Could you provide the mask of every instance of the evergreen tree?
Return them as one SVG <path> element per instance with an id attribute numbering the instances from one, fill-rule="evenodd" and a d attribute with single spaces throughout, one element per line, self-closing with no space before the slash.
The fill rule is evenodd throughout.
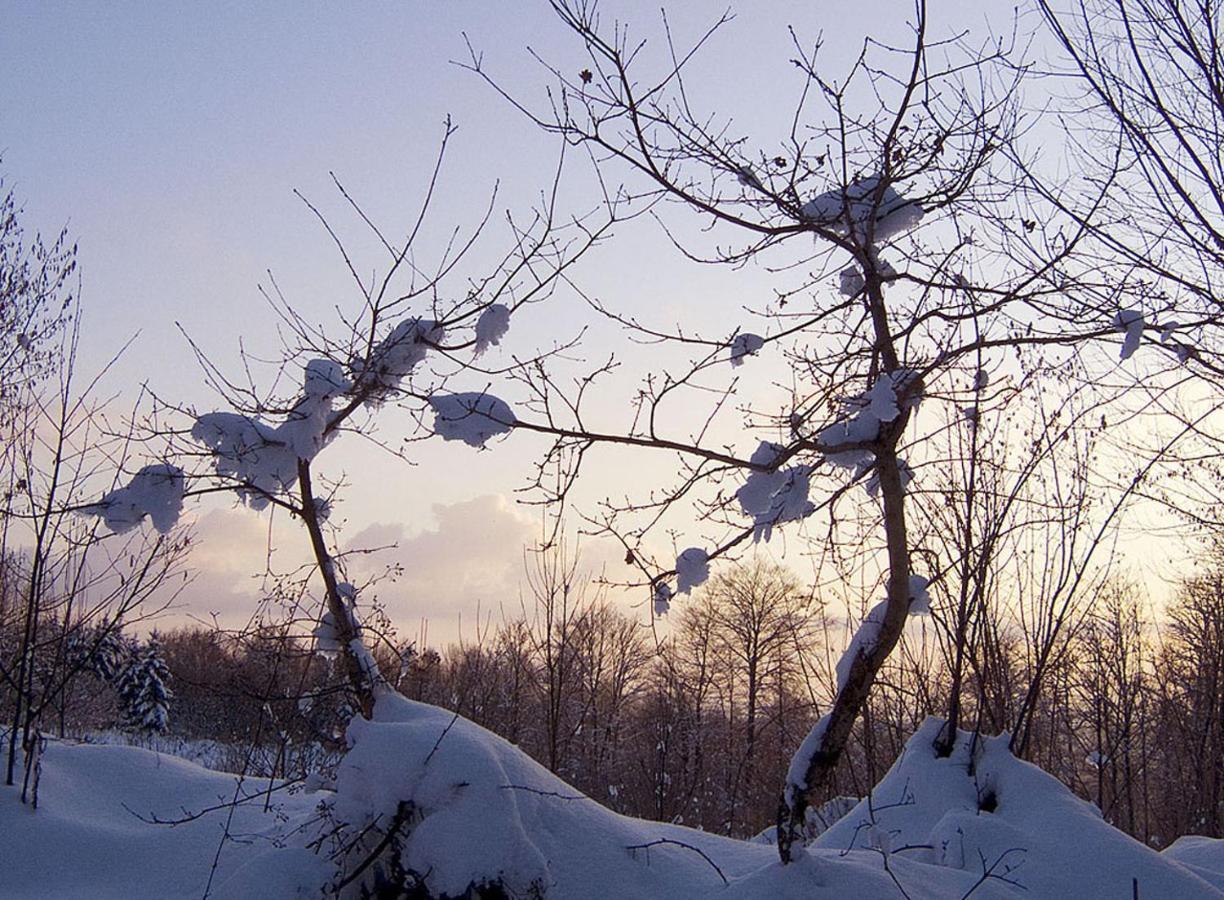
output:
<path id="1" fill-rule="evenodd" d="M 70 663 L 81 667 L 103 681 L 113 682 L 121 675 L 125 644 L 125 639 L 120 629 L 103 622 L 100 626 L 80 628 L 74 631 L 68 638 L 68 658 Z"/>
<path id="2" fill-rule="evenodd" d="M 173 695 L 165 683 L 170 672 L 161 653 L 160 643 L 154 633 L 144 648 L 135 650 L 116 682 L 116 688 L 126 727 L 136 730 L 162 733 L 167 729 L 169 702 Z"/>

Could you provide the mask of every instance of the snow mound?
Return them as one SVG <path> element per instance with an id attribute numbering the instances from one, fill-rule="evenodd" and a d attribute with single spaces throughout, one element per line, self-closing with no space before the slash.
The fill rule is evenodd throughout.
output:
<path id="1" fill-rule="evenodd" d="M 1112 898 L 1132 896 L 1136 880 L 1140 897 L 1222 898 L 1224 877 L 1208 868 L 1224 858 L 1221 841 L 1211 841 L 1210 849 L 1179 842 L 1163 856 L 1107 824 L 1095 806 L 1078 798 L 1052 776 L 1010 754 L 1007 736 L 976 739 L 961 731 L 949 756 L 940 759 L 933 746 L 944 722 L 931 717 L 920 727 L 895 765 L 856 808 L 812 842 L 814 847 L 845 852 L 871 848 L 874 836 L 886 835 L 894 856 L 986 877 L 976 896 L 1048 898 Z"/>
<path id="2" fill-rule="evenodd" d="M 83 745 L 51 741 L 45 754 L 37 811 L 19 803 L 20 787 L 0 787 L 0 833 L 3 837 L 4 874 L 0 877 L 0 897 L 27 900 L 149 900 L 203 896 L 229 811 L 225 803 L 235 797 L 237 776 L 213 772 L 179 758 L 135 747 Z M 330 872 L 325 859 L 309 853 L 284 854 L 275 848 L 284 827 L 280 817 L 306 822 L 317 804 L 319 797 L 275 791 L 269 812 L 263 810 L 268 781 L 249 777 L 243 782 L 230 826 L 231 834 L 241 835 L 244 843 L 227 843 L 219 858 L 210 896 L 254 900 L 318 896 Z M 262 856 L 278 865 L 260 864 L 257 882 L 243 878 L 241 870 Z M 187 812 L 200 815 L 173 826 L 146 821 L 156 818 L 166 821 L 187 818 Z"/>
<path id="3" fill-rule="evenodd" d="M 1224 840 L 1195 835 L 1187 835 L 1179 838 L 1159 855 L 1183 865 L 1224 892 Z"/>
<path id="4" fill-rule="evenodd" d="M 133 747 L 76 745 L 53 741 L 44 757 L 39 810 L 19 804 L 19 788 L 0 788 L 0 821 L 5 863 L 0 898 L 134 900 L 204 896 L 214 858 L 218 861 L 209 896 L 255 900 L 367 896 L 389 852 L 422 877 L 420 896 L 467 896 L 472 886 L 498 885 L 511 897 L 802 900 L 814 897 L 1007 900 L 1112 900 L 1131 896 L 1137 880 L 1140 898 L 1224 899 L 1224 841 L 1183 837 L 1162 855 L 1123 835 L 1051 777 L 1009 755 L 1005 738 L 975 740 L 961 733 L 949 757 L 937 757 L 932 745 L 943 723 L 928 719 L 875 790 L 782 867 L 766 831 L 759 840 L 743 841 L 615 814 L 567 785 L 508 742 L 448 711 L 387 693 L 377 701 L 372 720 L 356 719 L 349 728 L 350 751 L 337 770 L 336 791 L 276 791 L 265 813 L 266 781 L 211 772 L 182 760 Z M 321 838 L 343 822 L 352 848 L 345 873 L 336 869 Z M 382 853 L 337 895 L 332 889 L 376 850 Z M 392 840 L 382 841 L 388 824 L 399 819 L 402 826 Z M 144 820 L 182 818 L 174 827 Z M 218 846 L 227 822 L 232 839 Z M 845 810 L 842 798 L 826 822 Z"/>
<path id="5" fill-rule="evenodd" d="M 781 867 L 774 847 L 616 815 L 563 782 L 506 741 L 447 711 L 388 694 L 377 702 L 373 721 L 355 720 L 348 733 L 353 746 L 338 772 L 334 814 L 356 828 L 393 819 L 406 802 L 413 823 L 399 842 L 399 863 L 424 876 L 424 885 L 432 896 L 461 896 L 472 885 L 499 884 L 509 896 L 609 898 L 811 898 L 818 889 L 849 900 L 895 896 L 895 888 L 878 855 L 821 851 L 801 855 L 794 865 Z M 961 896 L 974 884 L 975 875 L 897 859 L 892 867 L 914 898 Z"/>

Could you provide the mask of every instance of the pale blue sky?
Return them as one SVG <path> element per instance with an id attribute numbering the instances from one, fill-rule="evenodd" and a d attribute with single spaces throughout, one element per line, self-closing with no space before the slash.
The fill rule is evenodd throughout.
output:
<path id="1" fill-rule="evenodd" d="M 357 298 L 322 230 L 292 193 L 295 187 L 339 216 L 341 208 L 327 176 L 333 170 L 391 232 L 407 227 L 431 166 L 444 117 L 450 113 L 459 127 L 444 180 L 438 230 L 472 222 L 496 180 L 502 184 L 500 206 L 522 210 L 548 181 L 556 147 L 473 75 L 449 63 L 465 56 L 464 31 L 510 91 L 538 100 L 549 79 L 526 52 L 529 45 L 564 68 L 584 65 L 583 51 L 542 2 L 260 3 L 0 2 L 0 141 L 4 174 L 26 204 L 25 222 L 50 233 L 66 222 L 79 245 L 84 282 L 86 367 L 100 363 L 121 340 L 139 330 L 141 336 L 108 385 L 125 391 L 145 379 L 165 397 L 208 405 L 195 365 L 174 323 L 179 321 L 223 366 L 233 369 L 238 338 L 269 355 L 278 348 L 256 288 L 269 267 L 306 318 L 329 322 L 333 305 L 354 309 Z M 362 474 L 347 494 L 351 534 L 368 527 L 399 526 L 407 538 L 458 527 L 465 514 L 499 522 L 488 538 L 503 543 L 482 571 L 500 574 L 448 595 L 454 606 L 470 610 L 477 596 L 509 591 L 521 534 L 532 520 L 502 503 L 471 506 L 481 496 L 506 495 L 521 482 L 538 443 L 508 441 L 486 454 L 452 447 L 422 449 L 415 470 L 388 463 L 368 449 L 333 447 L 325 465 Z M 691 84 L 756 138 L 785 132 L 798 81 L 791 72 L 788 23 L 809 40 L 824 31 L 828 70 L 841 73 L 869 28 L 880 39 L 902 41 L 913 6 L 908 0 L 876 0 L 856 4 L 770 1 L 735 4 L 739 16 L 696 63 Z M 682 316 L 737 309 L 765 286 L 759 275 L 693 268 L 676 262 L 657 231 L 627 230 L 581 273 L 624 307 Z M 984 39 L 987 13 L 1008 30 L 1011 4 L 932 1 L 933 34 L 966 27 Z M 658 44 L 658 2 L 606 2 L 603 16 L 626 19 Z M 724 8 L 716 3 L 670 4 L 671 25 L 683 43 Z M 564 306 L 526 327 L 564 329 L 580 319 Z M 589 183 L 579 171 L 571 184 L 576 208 L 594 202 Z M 432 471 L 453 471 L 460 452 L 463 479 L 432 477 Z M 412 621 L 420 611 L 406 602 L 391 610 Z M 210 518 L 208 528 L 219 534 L 233 529 Z M 255 540 L 261 529 L 250 521 L 240 527 Z"/>

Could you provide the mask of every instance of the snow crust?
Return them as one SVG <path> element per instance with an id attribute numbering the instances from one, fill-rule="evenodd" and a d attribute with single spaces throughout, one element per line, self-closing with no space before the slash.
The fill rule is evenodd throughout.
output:
<path id="1" fill-rule="evenodd" d="M 836 896 L 854 900 L 894 896 L 895 890 L 876 853 L 842 856 L 836 851 L 801 852 L 797 864 L 782 868 L 771 845 L 728 839 L 667 824 L 636 820 L 613 814 L 552 775 L 502 739 L 446 711 L 390 695 L 378 701 L 373 721 L 356 720 L 348 733 L 353 746 L 338 772 L 334 815 L 358 825 L 392 818 L 399 803 L 408 797 L 418 818 L 400 848 L 401 864 L 428 875 L 426 885 L 434 895 L 459 896 L 472 885 L 500 881 L 510 896 L 609 898 L 703 898 L 723 896 L 756 900 Z M 913 898 L 962 896 L 975 879 L 968 873 L 919 866 L 900 859 L 898 870 Z"/>

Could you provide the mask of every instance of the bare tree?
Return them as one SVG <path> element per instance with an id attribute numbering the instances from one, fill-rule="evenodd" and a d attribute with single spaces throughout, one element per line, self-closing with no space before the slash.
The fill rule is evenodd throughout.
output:
<path id="1" fill-rule="evenodd" d="M 780 813 L 779 848 L 785 862 L 802 830 L 808 797 L 823 794 L 882 667 L 902 635 L 910 608 L 934 574 L 916 573 L 907 504 L 923 502 L 908 481 L 944 463 L 923 448 L 931 434 L 914 411 L 925 397 L 947 405 L 975 422 L 999 403 L 988 376 L 1017 371 L 1017 347 L 1048 348 L 1047 374 L 1056 379 L 1077 343 L 1116 334 L 1112 307 L 1067 294 L 1064 276 L 1086 229 L 1052 207 L 1026 174 L 1017 88 L 1025 70 L 1006 41 L 971 45 L 962 35 L 932 39 L 924 2 L 915 3 L 911 44 L 903 50 L 868 39 L 846 77 L 832 81 L 816 67 L 820 48 L 794 37 L 794 64 L 800 75 L 794 112 L 771 139 L 756 143 L 737 133 L 729 111 L 700 111 L 686 88 L 687 67 L 729 20 L 725 16 L 687 46 L 680 46 L 664 19 L 665 58 L 654 62 L 622 25 L 605 28 L 595 3 L 556 1 L 553 8 L 589 54 L 580 73 L 544 63 L 553 81 L 547 108 L 508 98 L 540 127 L 591 153 L 607 198 L 653 214 L 688 260 L 733 266 L 764 264 L 781 282 L 756 310 L 766 333 L 665 326 L 629 315 L 590 292 L 591 307 L 634 337 L 673 348 L 670 367 L 648 376 L 638 390 L 632 427 L 618 432 L 589 425 L 584 402 L 612 366 L 587 374 L 574 392 L 540 369 L 517 373 L 533 389 L 535 420 L 520 417 L 517 427 L 555 436 L 540 472 L 562 472 L 552 483 L 536 482 L 550 499 L 562 499 L 592 447 L 609 444 L 650 447 L 677 455 L 681 471 L 676 483 L 587 514 L 588 528 L 618 538 L 661 603 L 667 603 L 672 575 L 691 584 L 691 572 L 791 523 L 817 516 L 828 521 L 826 560 L 846 552 L 868 595 L 880 588 L 886 598 L 865 616 L 866 625 L 844 659 L 835 702 L 794 759 Z M 652 556 L 650 538 L 683 503 L 703 522 L 713 544 L 671 563 Z M 732 397 L 760 354 L 784 352 L 790 384 L 775 398 L 735 407 Z M 671 217 L 677 206 L 703 224 L 699 235 Z M 744 425 L 764 438 L 754 452 L 741 444 Z M 473 53 L 469 66 L 497 87 L 482 57 Z M 673 418 L 691 425 L 688 434 L 665 427 Z M 741 416 L 738 431 L 727 422 L 734 410 Z"/>
<path id="2" fill-rule="evenodd" d="M 728 718 L 743 719 L 742 734 L 733 734 L 728 749 L 727 831 L 735 831 L 738 810 L 748 817 L 758 815 L 758 768 L 761 755 L 758 740 L 765 716 L 778 716 L 789 697 L 794 695 L 800 665 L 798 657 L 816 650 L 814 635 L 818 620 L 815 600 L 787 570 L 758 558 L 750 563 L 728 569 L 715 576 L 681 613 L 680 629 L 691 638 L 707 634 L 717 681 L 729 700 Z M 771 790 L 775 775 L 767 771 L 766 778 Z"/>
<path id="3" fill-rule="evenodd" d="M 63 232 L 51 246 L 25 235 L 14 196 L 6 192 L 0 200 L 0 477 L 4 478 L 0 506 L 0 674 L 2 705 L 8 721 L 5 784 L 14 785 L 19 754 L 26 754 L 23 801 L 35 798 L 36 760 L 41 730 L 53 715 L 62 734 L 67 726 L 68 699 L 77 681 L 88 675 L 113 675 L 123 627 L 138 624 L 172 602 L 180 580 L 187 539 L 160 520 L 157 537 L 111 538 L 76 516 L 103 480 L 130 458 L 131 430 L 112 424 L 113 414 L 96 394 L 105 367 L 90 380 L 76 370 L 80 333 L 75 251 Z"/>

